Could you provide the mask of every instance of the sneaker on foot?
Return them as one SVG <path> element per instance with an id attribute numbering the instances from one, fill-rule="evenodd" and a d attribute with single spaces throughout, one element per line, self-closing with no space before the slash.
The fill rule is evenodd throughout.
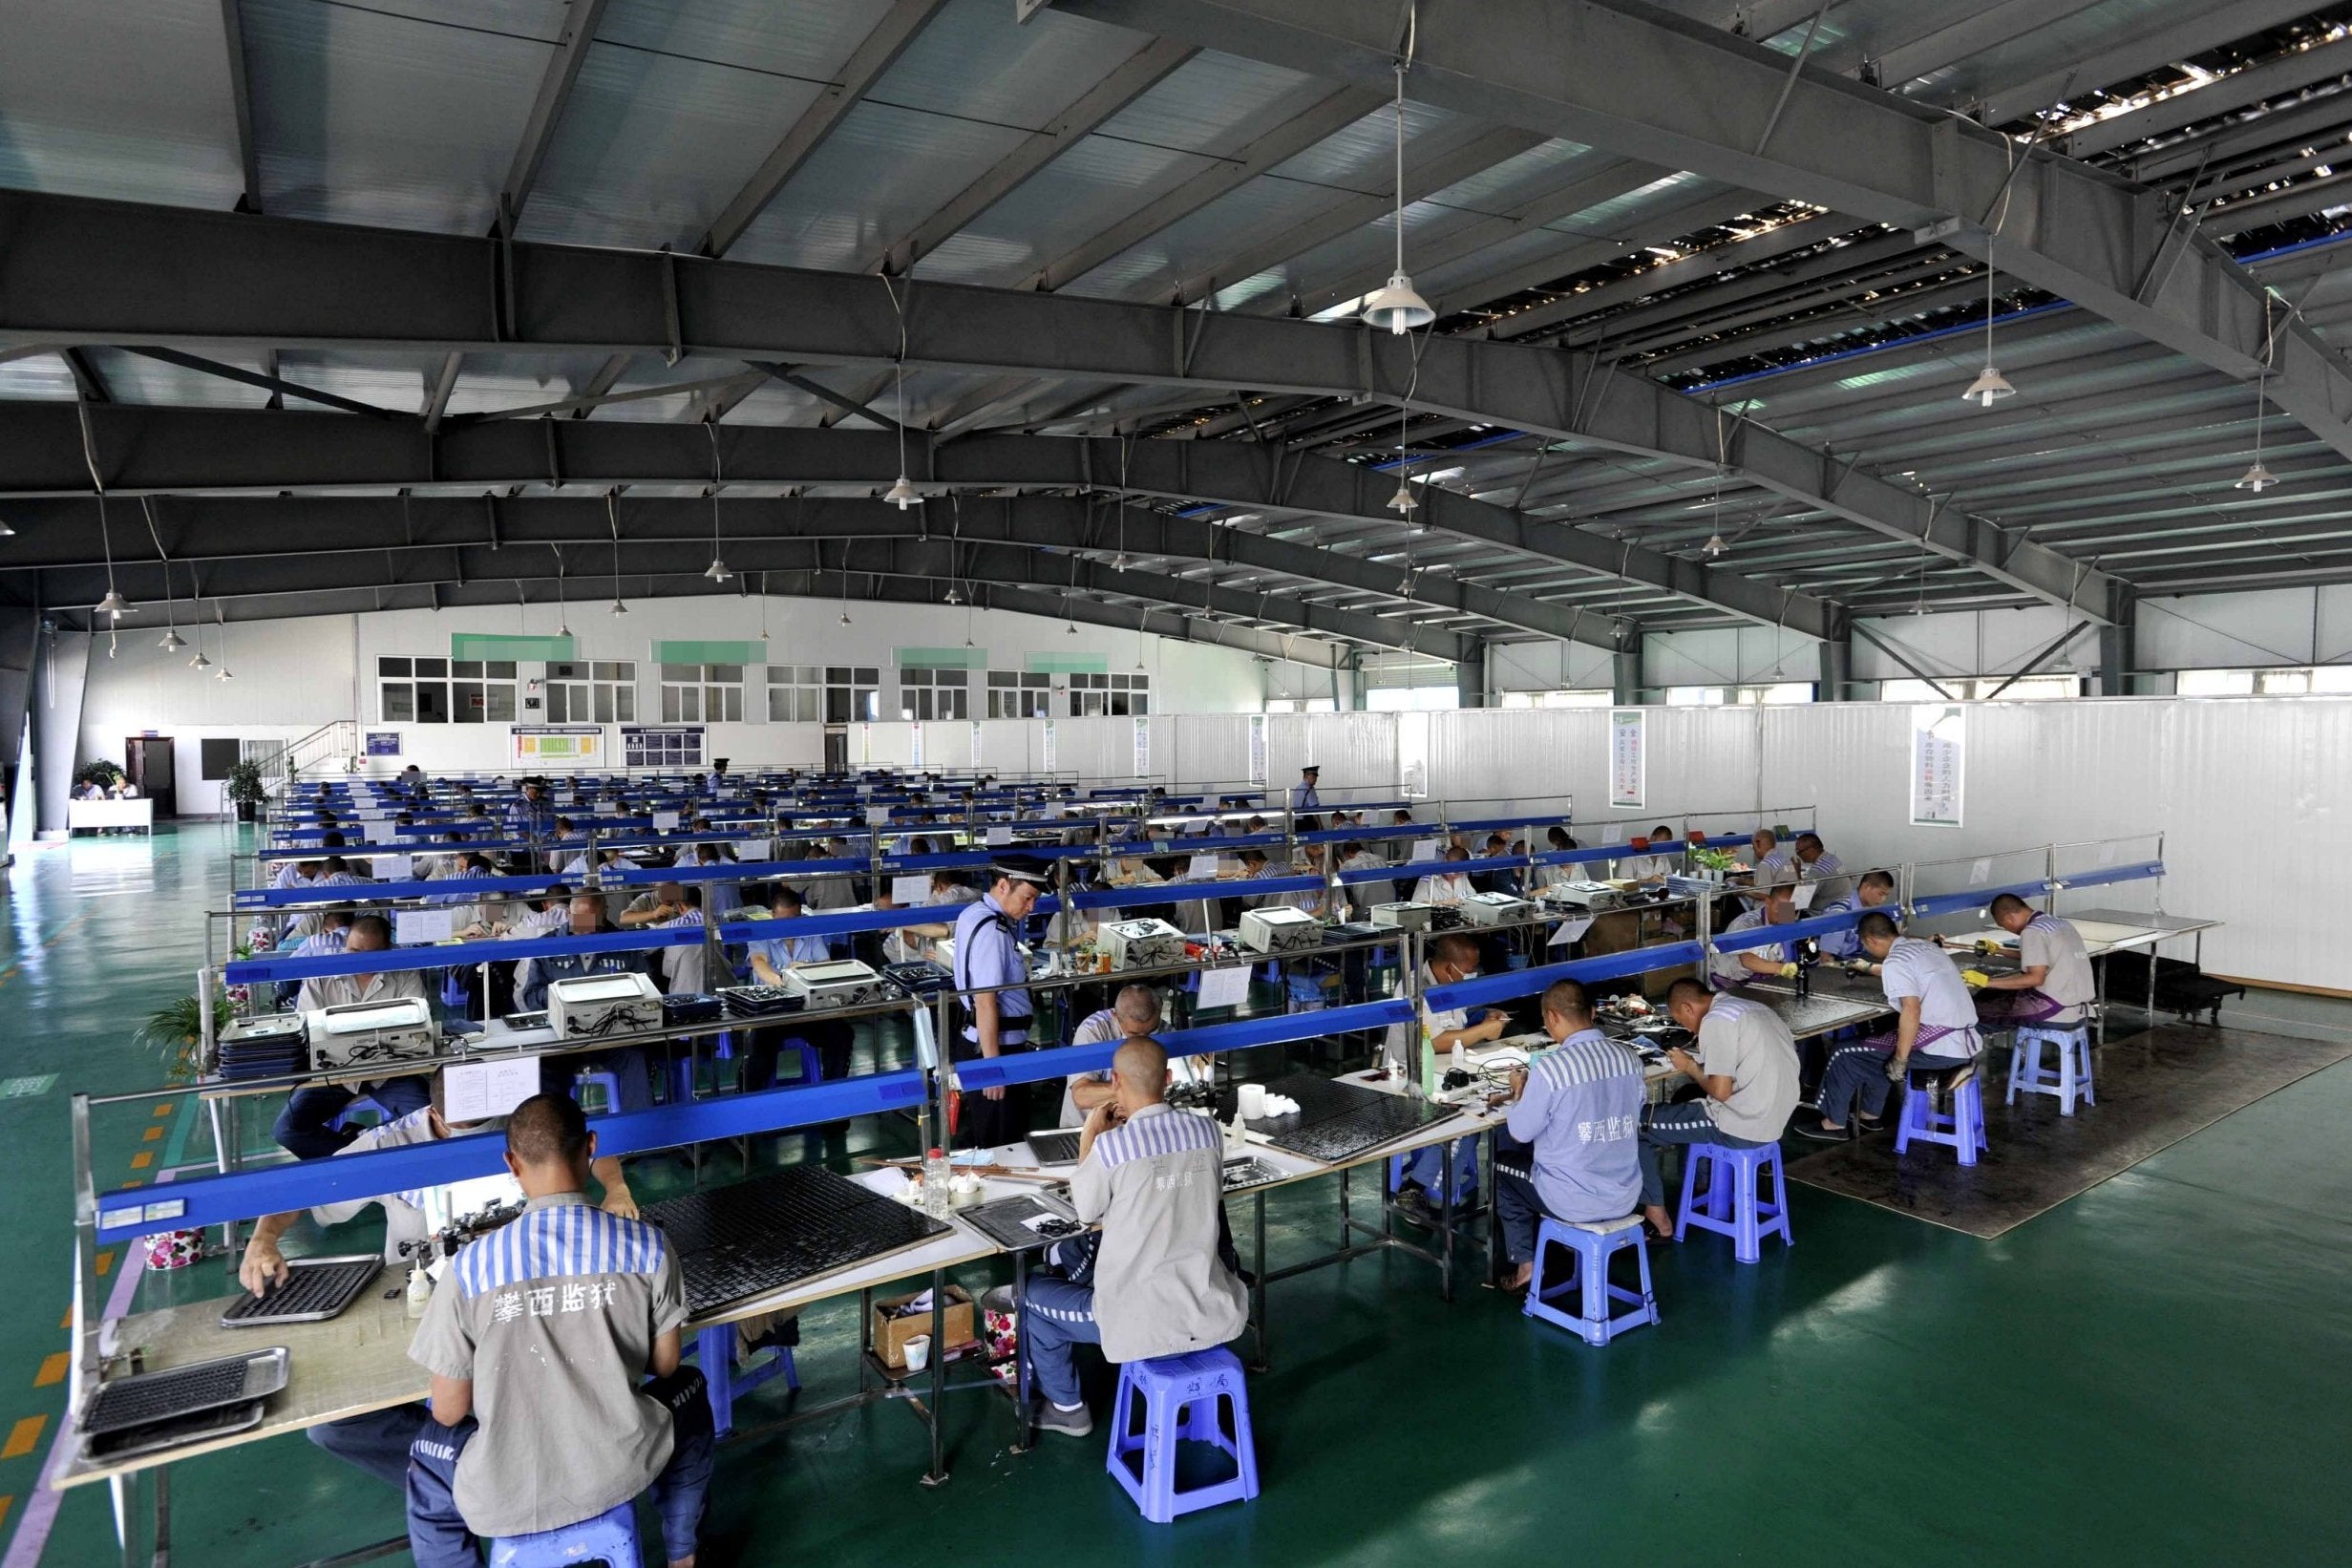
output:
<path id="1" fill-rule="evenodd" d="M 1050 1400 L 1043 1401 L 1037 1421 L 1040 1430 L 1081 1438 L 1091 1434 L 1093 1426 L 1090 1410 L 1083 1405 L 1072 1410 L 1064 1410 Z"/>
<path id="2" fill-rule="evenodd" d="M 1842 1126 L 1833 1127 L 1818 1118 L 1792 1123 L 1791 1129 L 1800 1135 L 1813 1140 L 1829 1142 L 1847 1142 L 1852 1135 L 1850 1129 Z"/>
<path id="3" fill-rule="evenodd" d="M 1010 1313 L 1016 1309 L 1017 1303 L 1011 1283 L 1004 1283 L 989 1288 L 981 1299 L 981 1306 L 985 1312 Z"/>

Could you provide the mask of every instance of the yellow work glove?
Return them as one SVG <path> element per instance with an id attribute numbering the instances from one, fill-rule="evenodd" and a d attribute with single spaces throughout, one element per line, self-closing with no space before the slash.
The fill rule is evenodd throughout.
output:
<path id="1" fill-rule="evenodd" d="M 1992 939 L 1978 939 L 1974 944 L 1975 950 L 1982 954 L 1993 954 L 2002 950 L 2002 943 Z"/>
<path id="2" fill-rule="evenodd" d="M 1981 988 L 1989 985 L 1990 976 L 1983 972 L 1974 969 L 1969 969 L 1962 972 L 1961 977 L 1965 985 L 1973 988 Z"/>
<path id="3" fill-rule="evenodd" d="M 1779 966 L 1777 973 L 1780 978 L 1791 980 L 1797 977 L 1799 973 L 1799 965 L 1793 963 L 1784 963 Z"/>

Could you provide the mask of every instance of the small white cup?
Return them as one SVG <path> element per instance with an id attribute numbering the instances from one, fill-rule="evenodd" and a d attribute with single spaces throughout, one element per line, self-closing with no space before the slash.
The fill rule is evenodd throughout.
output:
<path id="1" fill-rule="evenodd" d="M 1246 1120 L 1261 1119 L 1265 1114 L 1266 1091 L 1264 1085 L 1250 1083 L 1241 1085 L 1239 1091 L 1239 1107 L 1241 1116 Z"/>
<path id="2" fill-rule="evenodd" d="M 923 1371 L 927 1366 L 931 1343 L 928 1335 L 913 1337 L 904 1343 L 903 1348 L 906 1370 L 911 1373 Z"/>

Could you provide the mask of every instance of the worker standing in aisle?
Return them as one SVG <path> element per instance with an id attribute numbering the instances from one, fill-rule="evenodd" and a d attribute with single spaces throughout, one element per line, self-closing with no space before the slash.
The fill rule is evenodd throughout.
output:
<path id="1" fill-rule="evenodd" d="M 955 975 L 962 1024 L 950 1054 L 955 1061 L 991 1059 L 1028 1049 L 1034 1004 L 1026 985 L 1028 964 L 1017 939 L 1021 924 L 1032 910 L 1050 875 L 1046 862 L 1034 857 L 1006 857 L 994 866 L 995 882 L 985 897 L 964 908 L 955 925 Z M 1028 1085 L 999 1086 L 962 1094 L 958 1133 L 968 1142 L 985 1149 L 1017 1141 L 1029 1131 Z M 978 991 L 972 987 L 1014 987 Z"/>

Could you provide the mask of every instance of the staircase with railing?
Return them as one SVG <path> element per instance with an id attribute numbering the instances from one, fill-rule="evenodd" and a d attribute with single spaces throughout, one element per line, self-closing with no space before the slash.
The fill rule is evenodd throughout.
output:
<path id="1" fill-rule="evenodd" d="M 244 743 L 243 756 L 261 763 L 265 788 L 273 796 L 281 794 L 288 780 L 297 774 L 345 771 L 347 764 L 361 753 L 361 731 L 356 720 L 335 720 L 293 741 L 248 740 Z"/>

